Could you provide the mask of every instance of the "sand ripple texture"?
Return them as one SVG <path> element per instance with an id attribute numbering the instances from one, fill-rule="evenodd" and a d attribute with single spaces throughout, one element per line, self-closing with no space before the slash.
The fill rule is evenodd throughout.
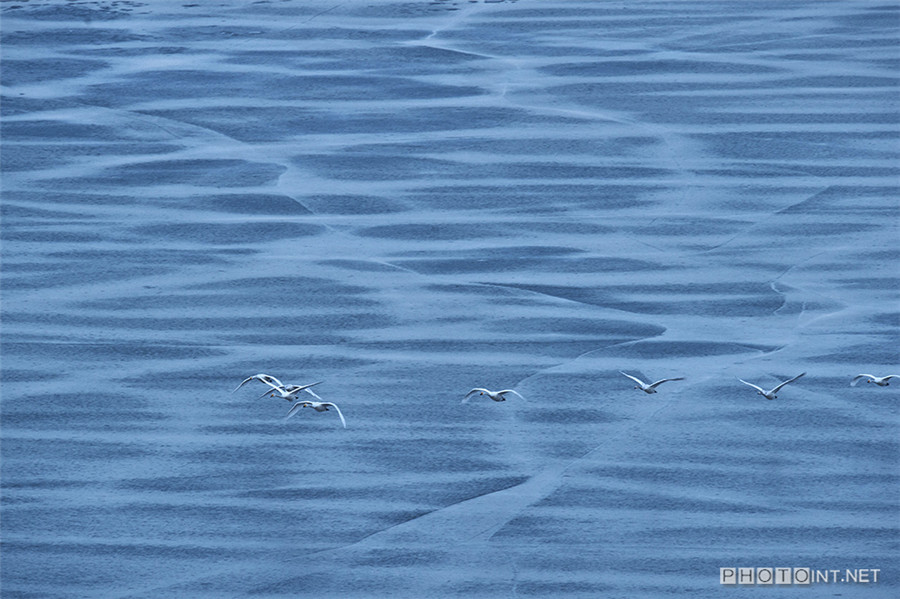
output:
<path id="1" fill-rule="evenodd" d="M 760 589 L 720 587 L 719 567 L 879 568 L 878 584 L 821 584 L 804 596 L 897 597 L 900 577 L 900 401 L 894 388 L 848 387 L 857 372 L 889 373 L 898 365 L 898 196 L 898 8 L 890 2 L 309 1 L 215 2 L 38 1 L 2 3 L 2 592 L 9 598 L 436 597 L 759 597 Z M 289 404 L 234 385 L 260 371 L 297 384 L 323 380 L 316 392 L 341 406 L 347 422 L 308 410 L 285 422 Z M 472 387 L 516 388 L 527 402 L 459 401 Z M 766 402 L 735 377 L 771 386 L 804 370 L 809 374 Z M 620 369 L 646 379 L 685 376 L 651 396 L 635 391 Z"/>

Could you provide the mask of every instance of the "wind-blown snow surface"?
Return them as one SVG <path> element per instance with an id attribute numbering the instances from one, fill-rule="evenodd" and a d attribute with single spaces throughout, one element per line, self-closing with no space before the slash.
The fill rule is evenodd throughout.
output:
<path id="1" fill-rule="evenodd" d="M 761 588 L 720 586 L 719 567 L 879 568 L 878 583 L 817 585 L 803 596 L 886 597 L 899 593 L 900 396 L 894 387 L 848 386 L 856 373 L 890 374 L 898 370 L 898 8 L 890 2 L 243 2 L 193 3 L 153 2 L 3 2 L 3 230 L 2 585 L 3 597 L 758 597 Z M 261 371 L 297 384 L 322 380 L 317 393 L 341 407 L 348 421 L 307 409 L 285 422 L 290 403 L 265 397 L 256 381 L 231 394 L 240 380 Z M 459 402 L 475 386 L 517 389 L 526 400 Z M 767 402 L 736 377 L 768 387 L 803 371 L 809 373 Z M 650 379 L 685 376 L 645 396 L 619 370 Z"/>

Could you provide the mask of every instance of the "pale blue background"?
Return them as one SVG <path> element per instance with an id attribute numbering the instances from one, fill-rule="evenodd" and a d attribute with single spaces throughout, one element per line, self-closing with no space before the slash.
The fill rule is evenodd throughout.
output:
<path id="1" fill-rule="evenodd" d="M 848 386 L 855 373 L 897 373 L 900 322 L 898 298 L 898 7 L 892 2 L 476 2 L 30 2 L 2 4 L 2 575 L 3 597 L 252 597 L 897 597 L 900 387 Z M 798 589 L 720 587 L 722 566 L 881 568 L 881 583 Z M 262 371 L 296 384 L 322 380 L 318 393 L 341 406 L 349 424 L 308 410 L 284 422 L 290 403 L 265 397 L 258 382 L 230 394 L 241 379 Z M 517 389 L 528 401 L 459 401 L 474 386 Z M 650 379 L 684 375 L 652 396 L 635 391 L 619 369 Z M 803 370 L 809 373 L 768 402 L 735 378 L 770 386 Z"/>

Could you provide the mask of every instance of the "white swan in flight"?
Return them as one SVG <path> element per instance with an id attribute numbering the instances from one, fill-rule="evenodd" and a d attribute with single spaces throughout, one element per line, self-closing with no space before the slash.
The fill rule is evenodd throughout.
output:
<path id="1" fill-rule="evenodd" d="M 247 378 L 238 385 L 232 392 L 232 394 L 249 381 L 258 380 L 271 388 L 263 393 L 259 398 L 269 395 L 273 397 L 277 396 L 283 399 L 290 401 L 296 400 L 297 396 L 301 391 L 305 391 L 320 400 L 322 399 L 314 392 L 309 388 L 321 383 L 321 381 L 305 385 L 285 385 L 280 380 L 273 376 L 266 374 L 258 374 Z"/>
<path id="2" fill-rule="evenodd" d="M 340 409 L 336 404 L 329 402 L 316 402 L 305 400 L 294 404 L 291 408 L 286 417 L 286 419 L 291 417 L 297 413 L 302 408 L 309 407 L 319 412 L 331 411 L 328 409 L 333 407 L 339 416 L 344 428 L 346 428 L 346 421 Z"/>
<path id="3" fill-rule="evenodd" d="M 480 395 L 485 395 L 494 401 L 499 402 L 506 401 L 505 395 L 512 393 L 524 400 L 525 398 L 520 394 L 514 390 L 508 389 L 497 391 L 493 391 L 483 388 L 474 388 L 466 394 L 461 403 L 467 403 L 469 399 L 473 394 L 477 393 Z"/>
<path id="4" fill-rule="evenodd" d="M 684 377 L 667 378 L 659 380 L 650 384 L 648 384 L 636 377 L 620 371 L 620 373 L 636 382 L 639 385 L 633 388 L 639 389 L 649 394 L 657 393 L 656 387 L 666 382 L 684 380 Z"/>
<path id="5" fill-rule="evenodd" d="M 741 382 L 756 389 L 759 394 L 770 400 L 777 398 L 776 393 L 784 386 L 804 376 L 806 373 L 804 372 L 796 376 L 779 384 L 779 385 L 768 391 L 765 390 L 758 386 L 741 379 L 737 379 Z"/>
<path id="6" fill-rule="evenodd" d="M 867 378 L 867 383 L 873 383 L 879 386 L 889 386 L 889 380 L 892 378 L 900 378 L 900 375 L 890 375 L 879 377 L 869 374 L 859 374 L 851 381 L 851 386 L 856 386 L 861 379 Z"/>
<path id="7" fill-rule="evenodd" d="M 233 393 L 239 389 L 245 384 L 253 380 L 258 380 L 272 387 L 285 387 L 276 377 L 270 375 L 261 373 L 249 377 L 243 380 L 232 392 Z"/>
<path id="8" fill-rule="evenodd" d="M 303 390 L 320 400 L 323 399 L 309 388 L 322 383 L 322 381 L 309 384 L 303 385 L 288 385 L 280 387 L 273 386 L 270 390 L 265 392 L 260 398 L 270 395 L 272 398 L 277 396 L 288 401 L 293 401 L 297 399 L 297 395 Z"/>

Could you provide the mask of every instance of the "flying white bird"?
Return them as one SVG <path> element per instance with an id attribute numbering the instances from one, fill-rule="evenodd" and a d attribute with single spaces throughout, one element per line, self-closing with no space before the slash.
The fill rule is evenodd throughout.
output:
<path id="1" fill-rule="evenodd" d="M 318 399 L 322 400 L 318 395 L 309 388 L 321 383 L 321 381 L 305 385 L 284 385 L 280 380 L 273 376 L 266 374 L 258 374 L 247 378 L 238 385 L 232 392 L 232 394 L 249 381 L 258 380 L 271 388 L 258 397 L 261 398 L 268 395 L 274 397 L 278 396 L 283 399 L 290 401 L 296 400 L 297 396 L 301 391 L 305 391 Z"/>
<path id="2" fill-rule="evenodd" d="M 506 401 L 505 395 L 511 393 L 519 397 L 524 400 L 525 398 L 520 394 L 514 390 L 508 389 L 497 391 L 493 391 L 483 388 L 474 388 L 466 394 L 461 403 L 467 403 L 469 399 L 473 394 L 477 393 L 480 395 L 486 395 L 494 401 L 499 402 Z"/>
<path id="3" fill-rule="evenodd" d="M 879 386 L 889 386 L 889 379 L 897 377 L 900 378 L 900 375 L 889 375 L 882 377 L 877 377 L 873 375 L 869 374 L 859 374 L 851 381 L 851 386 L 856 386 L 860 379 L 867 378 L 867 383 L 873 383 Z"/>
<path id="4" fill-rule="evenodd" d="M 759 394 L 770 400 L 777 398 L 775 394 L 784 386 L 800 378 L 807 373 L 804 372 L 788 380 L 781 383 L 772 389 L 767 391 L 758 386 L 741 379 L 737 379 L 741 382 L 756 389 Z"/>
<path id="5" fill-rule="evenodd" d="M 286 419 L 291 417 L 297 413 L 302 408 L 309 407 L 319 412 L 331 411 L 328 409 L 333 407 L 339 416 L 344 428 L 346 428 L 346 421 L 341 411 L 336 404 L 329 402 L 300 401 L 294 404 L 291 408 L 286 417 Z"/>
<path id="6" fill-rule="evenodd" d="M 309 388 L 319 384 L 323 381 L 313 383 L 304 385 L 289 385 L 278 387 L 273 385 L 271 389 L 263 394 L 260 398 L 267 396 L 276 397 L 276 395 L 281 398 L 290 401 L 296 400 L 299 393 L 305 391 L 318 399 L 322 399 Z"/>
<path id="7" fill-rule="evenodd" d="M 657 393 L 656 387 L 666 382 L 684 380 L 684 377 L 668 378 L 659 380 L 651 384 L 648 384 L 638 378 L 621 371 L 620 373 L 636 382 L 639 385 L 633 388 L 639 389 L 649 394 Z"/>
<path id="8" fill-rule="evenodd" d="M 267 374 L 257 374 L 247 378 L 240 383 L 232 392 L 233 393 L 239 389 L 245 384 L 253 380 L 258 380 L 272 387 L 285 387 L 277 378 Z"/>

